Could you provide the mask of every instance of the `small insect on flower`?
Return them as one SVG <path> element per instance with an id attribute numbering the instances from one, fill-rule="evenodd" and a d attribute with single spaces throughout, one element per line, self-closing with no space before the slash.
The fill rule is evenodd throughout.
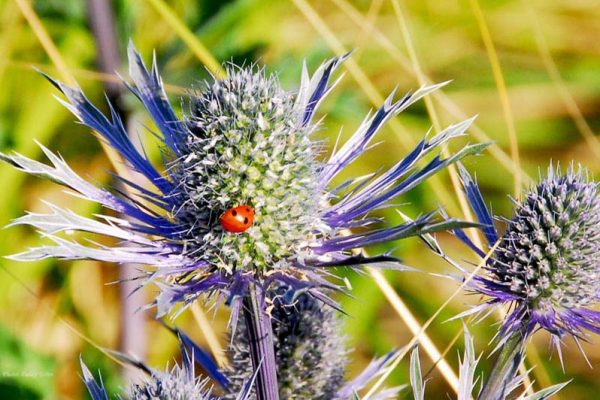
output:
<path id="1" fill-rule="evenodd" d="M 220 223 L 225 231 L 233 233 L 240 233 L 244 232 L 253 225 L 255 213 L 253 208 L 247 205 L 241 205 L 228 209 L 220 218 Z"/>
<path id="2" fill-rule="evenodd" d="M 224 300 L 235 315 L 251 286 L 259 285 L 262 292 L 278 282 L 295 287 L 338 308 L 336 302 L 318 290 L 343 289 L 330 281 L 332 267 L 357 267 L 368 264 L 373 267 L 403 269 L 397 259 L 385 253 L 370 257 L 357 255 L 356 249 L 429 233 L 473 225 L 452 219 L 440 221 L 432 211 L 409 223 L 387 226 L 371 213 L 389 205 L 438 172 L 465 157 L 481 152 L 487 144 L 469 144 L 448 157 L 438 154 L 425 163 L 427 157 L 453 139 L 464 134 L 474 120 L 469 119 L 450 126 L 435 135 L 423 138 L 416 147 L 386 170 L 343 181 L 339 174 L 373 146 L 369 145 L 382 126 L 418 100 L 446 84 L 427 85 L 397 99 L 393 91 L 378 109 L 368 115 L 346 142 L 327 155 L 322 142 L 312 135 L 323 127 L 319 120 L 313 121 L 318 106 L 338 81 L 329 79 L 348 55 L 327 60 L 311 76 L 304 66 L 298 90 L 284 91 L 275 75 L 268 75 L 264 68 L 227 66 L 227 77 L 207 81 L 181 99 L 184 106 L 180 116 L 170 104 L 155 63 L 149 70 L 132 44 L 128 52 L 132 83 L 126 86 L 145 106 L 161 134 L 162 164 L 156 165 L 130 141 L 125 125 L 111 104 L 106 116 L 79 89 L 48 78 L 67 96 L 62 102 L 83 123 L 100 134 L 123 158 L 127 165 L 145 177 L 139 184 L 119 175 L 115 178 L 127 188 L 127 194 L 93 186 L 74 172 L 61 157 L 42 146 L 50 165 L 15 154 L 0 154 L 0 158 L 29 173 L 54 180 L 80 195 L 128 218 L 105 215 L 94 221 L 52 204 L 49 213 L 31 213 L 13 221 L 12 225 L 32 225 L 53 243 L 28 250 L 12 258 L 27 261 L 56 257 L 64 259 L 90 259 L 121 263 L 133 262 L 150 265 L 140 284 L 156 283 L 160 290 L 153 304 L 161 317 L 180 305 L 178 313 L 203 294 Z M 111 237 L 127 246 L 102 247 L 64 237 L 64 231 L 78 231 Z"/>

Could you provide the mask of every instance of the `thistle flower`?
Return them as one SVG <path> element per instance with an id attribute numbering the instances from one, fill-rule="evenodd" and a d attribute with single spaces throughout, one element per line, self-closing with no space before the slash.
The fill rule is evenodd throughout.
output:
<path id="1" fill-rule="evenodd" d="M 94 221 L 53 205 L 49 214 L 29 214 L 14 221 L 12 225 L 25 224 L 34 226 L 55 244 L 31 249 L 12 258 L 25 261 L 53 257 L 68 259 L 91 259 L 120 263 L 135 262 L 153 266 L 142 283 L 154 282 L 161 289 L 155 301 L 158 316 L 162 316 L 179 304 L 187 306 L 202 294 L 221 293 L 236 315 L 249 286 L 257 285 L 265 289 L 275 281 L 302 289 L 334 306 L 334 302 L 316 289 L 337 287 L 325 279 L 332 267 L 366 264 L 387 268 L 395 259 L 384 254 L 370 258 L 356 255 L 353 250 L 374 244 L 461 226 L 460 222 L 450 220 L 436 223 L 431 212 L 413 222 L 391 227 L 379 227 L 380 221 L 365 216 L 413 188 L 438 171 L 466 156 L 480 151 L 485 145 L 469 145 L 447 159 L 437 155 L 422 168 L 415 164 L 439 146 L 464 132 L 473 120 L 468 120 L 449 127 L 430 139 L 423 139 L 413 151 L 387 171 L 348 181 L 335 188 L 328 188 L 338 173 L 368 149 L 370 141 L 384 123 L 416 101 L 444 84 L 426 86 L 393 102 L 393 92 L 380 109 L 366 118 L 351 138 L 324 162 L 320 161 L 322 143 L 312 140 L 312 134 L 321 124 L 312 122 L 316 108 L 334 86 L 328 84 L 330 77 L 347 56 L 334 58 L 321 66 L 311 78 L 304 67 L 299 91 L 295 94 L 283 90 L 274 76 L 268 76 L 262 69 L 228 67 L 228 78 L 205 83 L 185 100 L 186 110 L 180 119 L 169 103 L 155 64 L 149 72 L 131 44 L 128 53 L 133 85 L 128 88 L 144 104 L 162 135 L 165 168 L 158 169 L 132 143 L 119 116 L 110 104 L 110 119 L 98 110 L 79 89 L 51 80 L 66 96 L 65 106 L 85 125 L 94 130 L 117 151 L 128 165 L 147 178 L 151 186 L 132 182 L 125 177 L 116 176 L 128 189 L 129 194 L 117 193 L 90 184 L 76 174 L 59 156 L 41 145 L 52 166 L 16 154 L 0 156 L 26 172 L 51 179 L 74 190 L 76 194 L 122 214 L 128 218 L 101 216 Z M 61 231 L 84 231 L 116 238 L 128 245 L 110 247 L 87 245 L 58 236 Z M 234 233 L 225 229 L 219 217 L 241 206 L 255 221 L 242 220 L 242 233 Z M 360 232 L 346 235 L 348 228 L 360 228 Z"/>
<path id="2" fill-rule="evenodd" d="M 515 332 L 527 336 L 537 329 L 544 329 L 552 335 L 552 341 L 560 351 L 560 339 L 570 333 L 576 340 L 587 336 L 586 331 L 600 333 L 600 312 L 592 309 L 600 301 L 600 254 L 598 246 L 600 235 L 600 199 L 597 192 L 598 184 L 589 180 L 586 172 L 581 169 L 577 172 L 571 166 L 563 176 L 560 170 L 550 167 L 546 178 L 524 195 L 523 201 L 517 204 L 514 216 L 508 221 L 505 233 L 500 237 L 494 227 L 492 217 L 486 207 L 476 183 L 463 168 L 461 174 L 467 195 L 480 222 L 485 225 L 484 233 L 489 247 L 500 241 L 486 265 L 486 275 L 474 277 L 471 287 L 477 291 L 491 298 L 473 311 L 506 304 L 512 308 L 500 331 L 501 342 Z M 463 234 L 458 234 L 464 240 L 482 254 Z"/>

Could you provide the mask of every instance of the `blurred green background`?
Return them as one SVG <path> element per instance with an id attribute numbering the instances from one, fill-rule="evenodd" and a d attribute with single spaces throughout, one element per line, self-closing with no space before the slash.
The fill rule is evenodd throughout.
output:
<path id="1" fill-rule="evenodd" d="M 332 143 L 341 128 L 345 139 L 373 107 L 397 85 L 401 93 L 419 86 L 418 74 L 409 54 L 413 47 L 423 73 L 433 82 L 453 80 L 440 94 L 431 99 L 441 126 L 478 114 L 477 127 L 455 144 L 492 140 L 496 144 L 479 157 L 468 159 L 465 164 L 476 175 L 495 214 L 509 216 L 512 205 L 509 195 L 515 195 L 515 171 L 511 163 L 510 132 L 485 42 L 476 3 L 468 0 L 422 1 L 399 1 L 400 20 L 392 1 L 305 0 L 285 1 L 235 0 L 170 1 L 176 24 L 164 16 L 155 0 L 112 1 L 121 58 L 130 37 L 148 62 L 154 50 L 174 105 L 190 86 L 207 77 L 206 68 L 177 32 L 177 24 L 186 26 L 219 62 L 266 64 L 267 70 L 278 73 L 285 88 L 296 88 L 304 59 L 312 71 L 324 60 L 345 49 L 356 49 L 344 79 L 323 105 L 319 114 L 328 116 L 319 136 Z M 498 57 L 517 136 L 521 169 L 535 180 L 551 162 L 565 166 L 573 161 L 599 172 L 600 148 L 595 132 L 600 129 L 600 10 L 597 1 L 488 0 L 478 3 Z M 107 284 L 118 280 L 118 266 L 87 261 L 71 262 L 48 261 L 24 264 L 2 259 L 0 265 L 0 399 L 87 399 L 79 374 L 80 353 L 93 371 L 100 369 L 110 392 L 114 393 L 122 386 L 120 367 L 102 354 L 97 347 L 119 348 L 121 340 L 119 286 Z M 104 83 L 115 81 L 115 75 L 100 74 L 95 38 L 90 29 L 86 0 L 4 0 L 0 4 L 0 148 L 42 159 L 34 139 L 60 153 L 78 173 L 99 183 L 110 183 L 111 164 L 96 139 L 53 98 L 58 92 L 32 68 L 60 76 L 24 15 L 29 5 L 57 47 L 68 68 L 95 104 L 103 104 Z M 357 299 L 341 299 L 350 316 L 346 321 L 347 343 L 354 350 L 348 376 L 354 376 L 373 356 L 408 343 L 413 336 L 369 276 L 348 275 Z M 545 335 L 535 336 L 527 366 L 536 365 L 534 388 L 575 378 L 557 398 L 586 399 L 596 398 L 600 371 L 589 367 L 573 342 L 565 341 L 563 372 L 556 354 L 551 354 Z M 46 210 L 42 198 L 90 216 L 101 211 L 96 205 L 65 195 L 62 187 L 28 177 L 4 164 L 0 165 L 0 226 L 28 210 Z M 386 144 L 375 148 L 352 166 L 350 174 L 363 174 L 394 163 L 433 126 L 423 101 L 407 110 L 377 137 Z M 389 280 L 421 324 L 428 319 L 458 287 L 453 281 L 426 273 L 387 274 Z M 401 210 L 412 217 L 441 205 L 453 215 L 462 218 L 457 196 L 446 173 L 401 199 Z M 453 343 L 462 323 L 444 321 L 477 301 L 475 296 L 459 295 L 426 330 L 455 371 L 462 340 Z M 175 340 L 157 324 L 148 321 L 140 327 L 147 334 L 148 362 L 161 368 L 178 352 Z M 394 252 L 411 265 L 429 273 L 446 274 L 452 268 L 435 257 L 418 241 L 394 243 Z M 44 242 L 34 231 L 16 227 L 0 231 L 0 255 L 9 255 Z M 478 352 L 489 351 L 497 319 L 493 316 L 471 327 Z M 148 118 L 130 94 L 124 94 L 122 104 L 145 141 Z M 427 376 L 428 398 L 444 398 L 453 391 L 436 369 Z M 465 264 L 477 261 L 453 237 L 438 236 L 450 254 Z M 205 336 L 189 312 L 176 319 L 198 342 L 205 343 Z M 211 324 L 224 345 L 226 311 L 219 311 Z M 389 386 L 408 382 L 406 361 L 388 379 Z M 584 346 L 591 365 L 599 366 L 600 349 L 593 343 Z M 424 372 L 431 369 L 433 362 L 421 351 Z M 399 222 L 399 216 L 392 210 L 382 212 L 391 222 Z M 484 357 L 479 370 L 488 370 L 492 362 Z M 150 143 L 146 148 L 157 160 L 160 155 Z M 154 289 L 148 288 L 145 293 L 149 300 Z M 124 62 L 118 72 L 127 75 Z"/>

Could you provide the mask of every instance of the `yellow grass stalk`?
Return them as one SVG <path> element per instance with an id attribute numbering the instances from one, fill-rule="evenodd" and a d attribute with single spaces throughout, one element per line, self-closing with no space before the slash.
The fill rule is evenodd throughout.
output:
<path id="1" fill-rule="evenodd" d="M 374 24 L 381 10 L 383 4 L 383 0 L 373 0 L 366 14 L 365 20 L 365 24 L 360 27 L 360 30 L 355 36 L 356 39 L 354 40 L 356 49 L 353 54 L 353 60 L 359 60 L 366 46 L 365 45 L 369 39 L 373 31 Z"/>
<path id="2" fill-rule="evenodd" d="M 73 76 L 78 78 L 106 83 L 122 83 L 124 79 L 114 74 L 110 74 L 82 68 L 68 68 L 69 73 Z M 51 72 L 58 71 L 56 67 L 41 63 L 36 63 L 21 61 L 6 59 L 8 60 L 0 60 L 0 65 L 22 70 L 33 72 L 32 68 L 35 68 L 43 72 L 50 74 Z M 166 83 L 162 83 L 165 89 L 169 94 L 177 94 L 181 95 L 187 93 L 188 89 L 181 86 Z M 132 82 L 129 79 L 128 82 Z"/>
<path id="3" fill-rule="evenodd" d="M 37 38 L 52 62 L 56 67 L 62 80 L 71 85 L 75 85 L 76 81 L 70 73 L 68 68 L 58 49 L 28 0 L 15 0 L 15 2 Z"/>
<path id="4" fill-rule="evenodd" d="M 458 393 L 459 381 L 458 377 L 452 368 L 442 355 L 429 336 L 425 333 L 426 327 L 421 325 L 412 313 L 409 308 L 399 296 L 380 271 L 372 268 L 367 269 L 379 287 L 386 298 L 411 332 L 413 334 L 413 338 L 405 348 L 409 349 L 418 342 L 428 355 L 431 360 L 435 363 L 437 368 L 453 390 Z M 402 359 L 405 352 L 402 356 L 398 356 L 394 362 L 373 386 L 363 399 L 365 400 L 375 393 Z"/>
<path id="5" fill-rule="evenodd" d="M 595 134 L 590 126 L 585 119 L 575 100 L 569 91 L 552 56 L 546 40 L 542 31 L 538 17 L 530 1 L 522 0 L 528 11 L 536 44 L 544 66 L 559 95 L 561 98 L 567 111 L 573 120 L 581 135 L 588 145 L 596 157 L 600 159 L 600 141 Z"/>
<path id="6" fill-rule="evenodd" d="M 207 67 L 209 71 L 217 77 L 222 78 L 226 76 L 225 71 L 221 65 L 190 29 L 183 23 L 177 14 L 162 0 L 146 0 L 163 18 L 171 27 L 181 39 L 203 64 Z"/>
<path id="7" fill-rule="evenodd" d="M 461 293 L 466 286 L 480 270 L 484 267 L 486 263 L 500 243 L 499 240 L 488 252 L 471 273 L 464 280 L 458 288 L 453 293 L 419 329 L 413 333 L 413 337 L 400 353 L 384 374 L 382 374 L 378 380 L 371 388 L 364 399 L 367 399 L 370 395 L 374 394 L 400 362 L 407 353 L 415 344 L 419 343 L 427 351 L 426 343 L 423 339 L 427 338 L 425 331 L 438 316 L 445 307 L 457 296 Z M 437 368 L 442 372 L 441 365 L 448 365 L 443 354 L 436 349 L 437 358 L 431 358 Z M 458 378 L 456 378 L 456 387 L 453 386 L 451 382 L 448 382 L 456 393 L 458 393 Z M 410 219 L 403 215 L 406 220 Z M 409 326 L 410 330 L 414 329 Z M 453 375 L 456 376 L 451 369 Z"/>
<path id="8" fill-rule="evenodd" d="M 522 180 L 520 172 L 520 159 L 518 145 L 517 134 L 506 85 L 498 56 L 483 12 L 479 4 L 478 0 L 470 0 L 470 4 L 474 14 L 485 46 L 500 100 L 506 125 L 510 146 L 511 156 L 513 161 L 514 193 L 515 199 L 519 198 L 522 185 Z"/>
<path id="9" fill-rule="evenodd" d="M 410 59 L 418 81 L 420 85 L 430 83 L 426 79 L 424 74 L 410 35 L 407 22 L 397 0 L 393 0 L 392 5 L 402 32 L 402 35 L 408 51 Z M 449 172 L 452 185 L 459 202 L 464 219 L 470 222 L 474 220 L 468 201 L 461 187 L 460 179 L 455 165 L 449 165 Z M 440 121 L 431 98 L 427 96 L 424 99 L 427 110 L 433 125 L 436 132 L 440 132 L 442 128 Z M 467 229 L 469 235 L 473 241 L 479 248 L 483 248 L 481 239 L 476 229 Z M 450 155 L 446 145 L 441 152 L 447 157 Z"/>
<path id="10" fill-rule="evenodd" d="M 202 333 L 203 333 L 210 349 L 217 363 L 220 367 L 229 367 L 229 362 L 225 353 L 213 329 L 202 329 Z M 198 326 L 203 327 L 212 325 L 209 320 L 206 314 L 198 302 L 198 300 L 191 305 L 191 311 Z"/>
<path id="11" fill-rule="evenodd" d="M 29 3 L 25 0 L 15 0 L 21 11 L 41 44 L 60 74 L 62 80 L 72 85 L 77 85 L 76 80 L 70 71 L 56 46 L 39 18 Z M 130 177 L 131 173 L 123 162 L 116 151 L 103 141 L 100 141 L 103 149 L 113 166 L 120 176 L 127 177 L 130 181 L 134 181 Z M 222 360 L 223 351 L 217 340 L 209 341 L 211 349 L 216 360 Z M 206 319 L 203 324 L 199 324 L 199 327 L 206 337 L 217 338 L 210 324 Z"/>
<path id="12" fill-rule="evenodd" d="M 395 61 L 400 65 L 407 74 L 416 77 L 416 73 L 412 68 L 410 61 L 406 58 L 394 43 L 375 27 L 372 29 L 372 36 L 377 42 L 390 56 Z M 460 108 L 456 103 L 440 90 L 431 94 L 449 114 L 458 119 L 463 120 L 469 117 Z M 346 0 L 332 0 L 333 3 L 345 13 L 354 24 L 360 27 L 364 21 L 364 17 Z M 492 156 L 506 169 L 510 171 L 514 170 L 514 163 L 510 156 L 505 153 L 504 150 L 497 145 L 492 143 L 487 149 Z M 473 137 L 482 142 L 490 142 L 491 138 L 487 134 L 477 123 L 471 125 L 470 132 Z M 526 172 L 520 169 L 521 178 L 525 184 L 529 184 L 533 182 Z M 431 80 L 425 75 L 426 81 Z"/>

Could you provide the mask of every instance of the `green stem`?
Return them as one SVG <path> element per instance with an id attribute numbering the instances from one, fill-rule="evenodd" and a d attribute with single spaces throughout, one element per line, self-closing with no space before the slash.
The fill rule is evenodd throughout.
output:
<path id="1" fill-rule="evenodd" d="M 518 368 L 522 360 L 524 347 L 525 337 L 520 330 L 516 330 L 507 340 L 502 347 L 492 370 L 479 395 L 477 400 L 497 400 L 506 398 L 506 391 L 508 386 L 515 376 Z"/>

